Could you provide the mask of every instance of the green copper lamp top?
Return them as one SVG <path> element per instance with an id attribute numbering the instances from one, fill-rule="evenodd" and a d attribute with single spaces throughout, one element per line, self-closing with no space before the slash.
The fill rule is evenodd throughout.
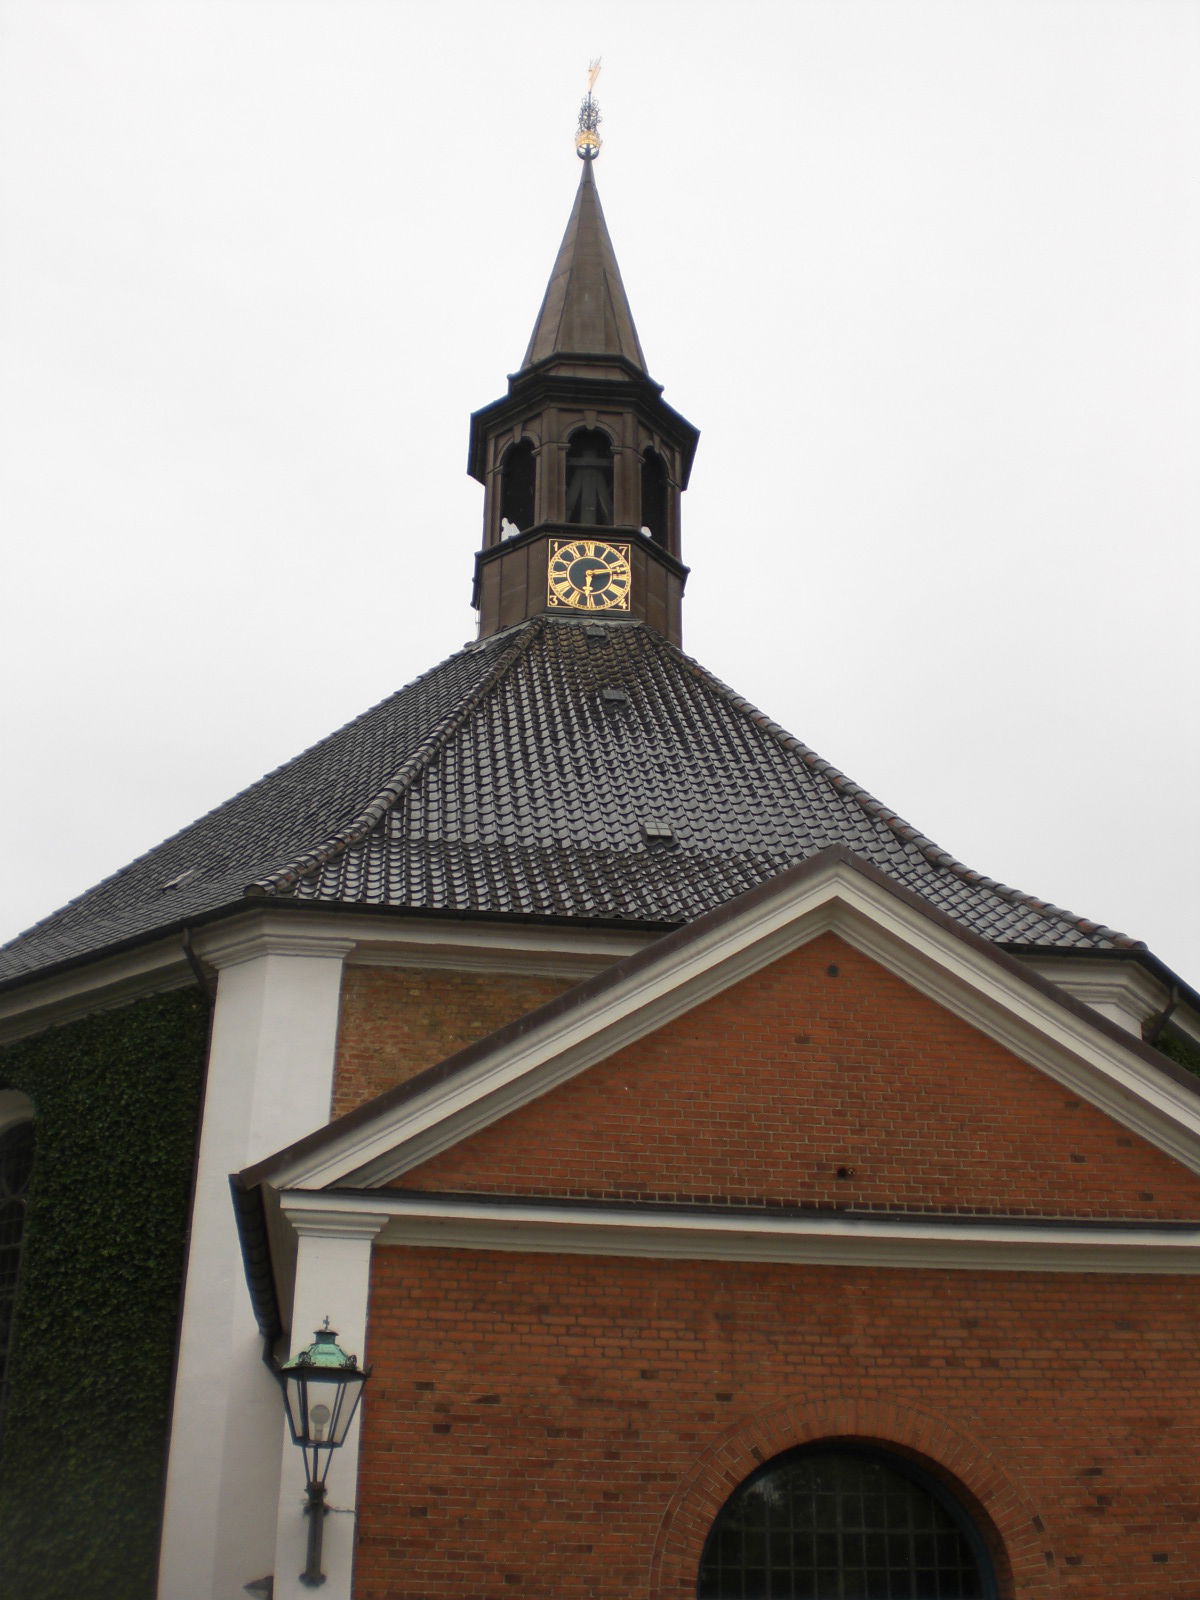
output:
<path id="1" fill-rule="evenodd" d="M 329 1327 L 329 1320 L 327 1316 L 323 1327 L 315 1331 L 314 1342 L 300 1352 L 290 1366 L 297 1367 L 344 1369 L 356 1369 L 358 1364 L 356 1356 L 348 1354 L 337 1344 L 337 1332 Z"/>

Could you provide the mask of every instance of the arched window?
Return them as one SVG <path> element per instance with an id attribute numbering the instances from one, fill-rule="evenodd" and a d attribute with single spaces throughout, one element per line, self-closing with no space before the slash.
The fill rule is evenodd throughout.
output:
<path id="1" fill-rule="evenodd" d="M 613 519 L 613 465 L 611 444 L 606 434 L 598 430 L 581 429 L 571 435 L 566 458 L 566 518 L 569 523 L 598 526 L 611 526 Z"/>
<path id="2" fill-rule="evenodd" d="M 827 1445 L 803 1447 L 768 1461 L 736 1490 L 718 1514 L 703 1551 L 697 1592 L 698 1600 L 928 1600 L 996 1600 L 994 1573 L 984 1543 L 966 1513 L 939 1482 L 906 1459 L 837 1440 Z"/>
<path id="3" fill-rule="evenodd" d="M 667 470 L 665 460 L 651 447 L 647 447 L 642 456 L 641 483 L 642 525 L 648 528 L 655 542 L 665 547 L 667 543 Z"/>
<path id="4" fill-rule="evenodd" d="M 521 531 L 527 531 L 534 523 L 535 485 L 534 445 L 529 439 L 523 439 L 509 447 L 504 456 L 501 469 L 500 513 L 502 522 L 507 521 Z"/>
<path id="5" fill-rule="evenodd" d="M 33 1164 L 34 1138 L 33 1107 L 27 1097 L 14 1091 L 0 1091 L 0 1430 L 2 1434 L 9 1378 L 13 1331 L 13 1316 L 25 1223 L 26 1207 Z"/>

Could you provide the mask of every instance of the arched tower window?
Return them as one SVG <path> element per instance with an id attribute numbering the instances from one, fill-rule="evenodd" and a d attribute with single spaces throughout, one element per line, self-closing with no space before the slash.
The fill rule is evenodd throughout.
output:
<path id="1" fill-rule="evenodd" d="M 2 1434 L 9 1380 L 17 1283 L 25 1228 L 26 1209 L 33 1164 L 34 1138 L 33 1107 L 26 1097 L 14 1091 L 2 1091 L 0 1095 L 0 1430 Z"/>
<path id="2" fill-rule="evenodd" d="M 655 542 L 665 547 L 668 539 L 667 524 L 668 489 L 666 464 L 661 455 L 651 447 L 647 447 L 642 456 L 641 488 L 642 525 L 648 528 Z"/>
<path id="3" fill-rule="evenodd" d="M 613 521 L 613 465 L 611 444 L 606 434 L 596 429 L 581 429 L 572 434 L 568 446 L 566 461 L 566 520 L 571 523 L 598 526 L 611 526 Z"/>
<path id="4" fill-rule="evenodd" d="M 504 455 L 501 470 L 500 514 L 502 524 L 505 520 L 521 531 L 527 531 L 534 523 L 535 476 L 534 445 L 529 439 L 523 439 L 510 446 Z"/>
<path id="5" fill-rule="evenodd" d="M 937 1481 L 904 1458 L 840 1441 L 788 1452 L 769 1461 L 739 1487 L 721 1509 L 704 1548 L 697 1590 L 700 1600 L 903 1600 L 996 1600 L 994 1572 L 982 1539 L 964 1510 Z"/>

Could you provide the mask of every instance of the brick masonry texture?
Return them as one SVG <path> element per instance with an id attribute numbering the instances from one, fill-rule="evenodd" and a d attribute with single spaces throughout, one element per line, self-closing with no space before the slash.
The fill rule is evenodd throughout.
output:
<path id="1" fill-rule="evenodd" d="M 431 969 L 403 969 L 350 966 L 344 975 L 332 1114 L 337 1117 L 548 1000 L 570 986 L 569 980 L 538 975 L 498 974 Z"/>
<path id="2" fill-rule="evenodd" d="M 1200 1179 L 833 935 L 824 935 L 403 1177 L 399 1184 L 420 1189 L 753 1205 L 809 1205 L 1074 1218 L 1189 1219 L 1200 1217 Z M 347 1016 L 342 1052 L 358 1049 Z M 393 1055 L 411 1051 L 407 1021 Z M 428 1045 L 436 1028 L 461 1025 L 434 1019 L 431 1000 Z"/>
<path id="3" fill-rule="evenodd" d="M 756 1464 L 794 1443 L 841 1435 L 877 1440 L 919 1457 L 957 1488 L 994 1550 L 1004 1600 L 1196 1600 L 1200 1593 L 1200 1353 L 1195 1336 L 1200 1304 L 1197 1280 L 668 1261 L 385 1247 L 375 1251 L 369 1356 L 375 1368 L 365 1406 L 356 1600 L 495 1600 L 511 1594 L 569 1600 L 682 1600 L 693 1595 L 703 1539 L 722 1500 Z"/>

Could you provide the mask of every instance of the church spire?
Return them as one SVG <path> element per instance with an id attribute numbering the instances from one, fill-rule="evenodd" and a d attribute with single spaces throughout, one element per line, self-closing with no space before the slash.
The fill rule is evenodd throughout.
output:
<path id="1" fill-rule="evenodd" d="M 508 394 L 472 416 L 469 470 L 485 487 L 483 546 L 477 557 L 474 603 L 479 610 L 481 637 L 539 615 L 647 623 L 677 644 L 680 639 L 680 603 L 688 570 L 680 560 L 680 497 L 689 477 L 698 431 L 661 399 L 662 387 L 650 378 L 595 185 L 593 164 L 599 149 L 599 110 L 591 91 L 599 64 L 593 63 L 575 142 L 583 164 L 574 204 L 521 369 L 509 377 Z"/>
<path id="2" fill-rule="evenodd" d="M 572 356 L 617 358 L 647 376 L 645 361 L 593 176 L 594 158 L 584 158 L 574 205 L 522 365 L 523 372 L 542 362 L 567 360 Z"/>

